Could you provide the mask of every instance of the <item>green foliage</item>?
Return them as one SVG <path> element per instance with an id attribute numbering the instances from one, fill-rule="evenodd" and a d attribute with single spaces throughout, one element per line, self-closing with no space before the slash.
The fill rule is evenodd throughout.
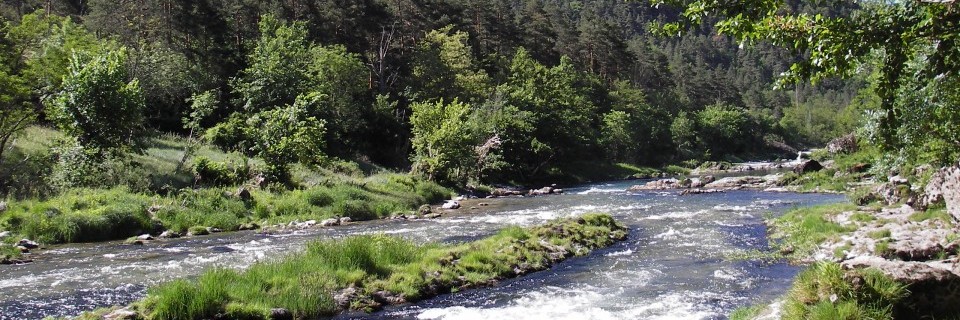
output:
<path id="1" fill-rule="evenodd" d="M 194 159 L 193 171 L 196 181 L 203 185 L 216 186 L 232 186 L 241 184 L 254 175 L 255 169 L 247 162 L 242 164 L 214 161 L 202 156 Z"/>
<path id="2" fill-rule="evenodd" d="M 608 215 L 589 214 L 579 218 L 554 221 L 546 225 L 527 229 L 512 227 L 486 239 L 458 245 L 417 245 L 404 239 L 382 235 L 367 235 L 309 243 L 304 253 L 294 254 L 277 261 L 259 263 L 242 272 L 220 269 L 207 271 L 194 281 L 177 280 L 151 289 L 141 305 L 149 319 L 187 319 L 206 318 L 222 312 L 242 319 L 267 319 L 270 308 L 285 308 L 297 318 L 315 318 L 334 315 L 345 308 L 356 309 L 374 308 L 381 305 L 370 303 L 374 293 L 384 291 L 408 301 L 416 301 L 444 291 L 466 288 L 517 275 L 512 269 L 522 264 L 529 265 L 532 270 L 543 270 L 555 261 L 548 258 L 553 249 L 539 243 L 546 242 L 563 249 L 568 255 L 583 255 L 594 249 L 607 246 L 625 238 L 627 232 Z M 356 289 L 357 297 L 350 298 L 349 305 L 336 305 L 332 296 L 347 288 Z"/>
<path id="3" fill-rule="evenodd" d="M 411 105 L 412 113 L 410 119 L 411 129 L 413 136 L 411 140 L 414 151 L 412 158 L 413 164 L 413 172 L 422 174 L 433 180 L 452 182 L 460 181 L 468 176 L 468 171 L 476 161 L 473 146 L 475 138 L 467 125 L 467 120 L 470 113 L 469 105 L 454 100 L 449 103 L 444 103 L 442 99 L 436 102 L 416 103 Z"/>
<path id="4" fill-rule="evenodd" d="M 52 149 L 52 156 L 55 160 L 49 173 L 45 178 L 48 185 L 56 190 L 64 191 L 73 188 L 108 188 L 116 186 L 125 186 L 136 191 L 146 191 L 150 186 L 151 182 L 143 167 L 122 154 L 102 150 L 96 147 L 83 146 L 79 142 L 68 140 L 63 141 Z"/>
<path id="5" fill-rule="evenodd" d="M 239 104 L 246 110 L 256 112 L 282 105 L 292 104 L 299 95 L 307 92 L 308 81 L 306 73 L 311 62 L 310 53 L 310 45 L 307 39 L 307 31 L 304 22 L 285 23 L 280 19 L 271 15 L 262 16 L 259 23 L 260 35 L 248 57 L 249 66 L 241 72 L 241 76 L 232 81 L 233 90 L 243 99 Z"/>
<path id="6" fill-rule="evenodd" d="M 153 201 L 150 197 L 132 193 L 123 188 L 115 188 L 110 190 L 79 189 L 73 190 L 46 201 L 25 201 L 12 203 L 10 209 L 0 215 L 0 224 L 6 229 L 25 237 L 44 243 L 85 242 L 118 239 L 153 231 L 156 227 L 146 210 Z"/>
<path id="7" fill-rule="evenodd" d="M 432 101 L 441 100 L 452 101 L 458 99 L 469 102 L 484 97 L 489 94 L 490 80 L 487 74 L 477 66 L 470 46 L 468 42 L 469 35 L 461 31 L 454 32 L 452 25 L 441 29 L 431 31 L 420 41 L 414 54 L 412 65 L 411 83 L 415 88 L 415 92 L 425 101 Z"/>
<path id="8" fill-rule="evenodd" d="M 267 172 L 279 181 L 289 181 L 288 165 L 297 162 L 310 164 L 319 162 L 323 157 L 324 121 L 308 115 L 306 111 L 311 104 L 317 102 L 318 96 L 311 95 L 303 97 L 298 97 L 294 105 L 276 109 L 262 111 L 249 118 L 246 122 L 246 135 L 251 141 L 251 151 L 265 161 Z"/>
<path id="9" fill-rule="evenodd" d="M 854 205 L 848 204 L 836 204 L 792 209 L 783 215 L 772 220 L 773 231 L 770 237 L 777 240 L 776 246 L 782 248 L 792 248 L 795 256 L 804 257 L 809 255 L 824 241 L 838 237 L 843 234 L 853 231 L 852 227 L 840 225 L 829 220 L 830 216 L 838 214 L 844 211 L 856 209 Z"/>
<path id="10" fill-rule="evenodd" d="M 144 136 L 143 117 L 145 103 L 137 80 L 127 82 L 127 73 L 125 68 L 126 50 L 111 50 L 101 55 L 92 56 L 76 53 L 70 58 L 70 70 L 63 80 L 63 88 L 51 104 L 48 112 L 67 134 L 75 137 L 80 144 L 86 147 L 108 150 L 127 147 L 135 147 Z"/>
<path id="11" fill-rule="evenodd" d="M 798 275 L 793 286 L 787 295 L 784 304 L 783 319 L 893 319 L 893 307 L 910 293 L 905 286 L 891 279 L 878 270 L 870 269 L 844 271 L 839 264 L 828 262 L 819 262 Z M 858 278 L 862 280 L 861 285 L 855 286 L 847 279 Z"/>

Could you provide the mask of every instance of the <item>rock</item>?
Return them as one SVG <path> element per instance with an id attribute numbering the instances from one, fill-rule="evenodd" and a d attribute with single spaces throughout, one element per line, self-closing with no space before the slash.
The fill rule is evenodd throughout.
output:
<path id="1" fill-rule="evenodd" d="M 911 191 L 908 185 L 892 183 L 883 183 L 874 187 L 873 193 L 887 204 L 892 205 L 900 203 L 905 201 L 911 197 Z"/>
<path id="2" fill-rule="evenodd" d="M 441 214 L 437 213 L 430 213 L 432 214 L 423 215 L 423 218 L 428 219 L 433 219 L 441 217 Z"/>
<path id="3" fill-rule="evenodd" d="M 351 286 L 344 289 L 333 295 L 334 301 L 338 308 L 345 310 L 349 309 L 352 301 L 357 300 L 359 296 L 358 290 L 354 287 Z"/>
<path id="4" fill-rule="evenodd" d="M 260 228 L 259 225 L 253 222 L 249 222 L 251 223 L 247 223 L 241 224 L 238 228 L 238 230 L 255 230 Z"/>
<path id="5" fill-rule="evenodd" d="M 441 208 L 446 209 L 459 209 L 461 206 L 459 202 L 450 200 L 444 203 Z"/>
<path id="6" fill-rule="evenodd" d="M 149 234 L 145 234 L 141 235 L 136 238 L 137 240 L 146 241 L 154 240 L 154 237 Z"/>
<path id="7" fill-rule="evenodd" d="M 853 133 L 851 133 L 846 135 L 839 137 L 829 142 L 826 147 L 829 152 L 833 154 L 846 153 L 852 153 L 858 150 L 857 136 Z"/>
<path id="8" fill-rule="evenodd" d="M 643 185 L 635 185 L 627 189 L 627 191 L 659 190 L 674 189 L 679 187 L 679 180 L 671 178 L 672 179 L 661 179 L 648 182 Z"/>
<path id="9" fill-rule="evenodd" d="M 798 174 L 804 174 L 819 171 L 823 169 L 823 167 L 818 161 L 814 160 L 807 160 L 802 162 L 794 168 L 794 172 Z"/>
<path id="10" fill-rule="evenodd" d="M 207 227 L 206 230 L 209 233 L 217 233 L 222 232 L 222 230 L 218 228 L 214 227 Z"/>
<path id="11" fill-rule="evenodd" d="M 935 173 L 924 188 L 922 196 L 918 197 L 915 206 L 920 209 L 924 209 L 928 207 L 941 202 L 945 203 L 948 212 L 955 220 L 960 221 L 960 167 L 956 166 L 942 168 Z"/>
<path id="12" fill-rule="evenodd" d="M 562 189 L 555 188 L 554 190 L 553 188 L 553 193 L 556 194 L 561 194 L 565 191 Z"/>
<path id="13" fill-rule="evenodd" d="M 320 224 L 321 226 L 326 227 L 338 226 L 340 224 L 340 220 L 336 218 L 329 218 L 331 219 L 326 219 L 321 221 Z"/>
<path id="14" fill-rule="evenodd" d="M 432 212 L 432 207 L 429 205 L 425 205 L 427 204 L 420 206 L 417 212 L 419 215 L 423 215 L 428 214 Z"/>
<path id="15" fill-rule="evenodd" d="M 492 191 L 491 194 L 492 197 L 516 196 L 525 194 L 522 192 L 523 191 L 504 188 L 497 188 Z"/>
<path id="16" fill-rule="evenodd" d="M 21 239 L 21 240 L 17 242 L 17 246 L 26 247 L 24 248 L 31 249 L 35 249 L 40 247 L 40 245 L 36 242 L 32 241 L 28 239 Z"/>
<path id="17" fill-rule="evenodd" d="M 548 186 L 549 187 L 542 187 L 544 188 L 530 190 L 528 193 L 530 195 L 547 195 L 553 193 L 553 188 Z"/>
<path id="18" fill-rule="evenodd" d="M 910 294 L 896 305 L 894 318 L 914 318 L 917 314 L 936 315 L 956 314 L 960 309 L 960 297 L 955 291 L 960 285 L 960 276 L 947 268 L 953 263 L 945 265 L 937 262 L 925 262 L 888 260 L 872 256 L 861 256 L 842 262 L 843 267 L 847 269 L 876 268 L 894 280 L 906 285 Z M 854 286 L 863 284 L 863 279 L 853 279 Z"/>
<path id="19" fill-rule="evenodd" d="M 19 246 L 16 246 L 16 249 L 22 253 L 29 253 L 30 251 L 30 249 L 26 247 L 17 245 Z"/>
<path id="20" fill-rule="evenodd" d="M 752 188 L 763 188 L 771 186 L 764 177 L 754 176 L 742 176 L 738 177 L 726 177 L 704 185 L 704 188 L 709 189 L 735 189 L 747 187 Z"/>
<path id="21" fill-rule="evenodd" d="M 339 224 L 345 224 L 349 223 L 353 221 L 352 218 L 348 217 L 343 217 L 339 218 Z"/>
<path id="22" fill-rule="evenodd" d="M 0 240 L 10 237 L 13 234 L 9 231 L 2 231 L 4 232 L 0 232 Z"/>
<path id="23" fill-rule="evenodd" d="M 1 213 L 5 212 L 8 208 L 8 205 L 6 201 L 0 201 L 0 213 Z"/>
<path id="24" fill-rule="evenodd" d="M 144 241 L 142 240 L 135 240 L 128 243 L 131 245 L 136 245 L 140 246 L 144 245 Z"/>
<path id="25" fill-rule="evenodd" d="M 240 187 L 235 194 L 236 197 L 244 201 L 248 201 L 252 199 L 252 196 L 249 190 L 245 187 Z"/>
<path id="26" fill-rule="evenodd" d="M 907 185 L 909 184 L 909 180 L 905 178 L 898 175 L 896 175 L 888 178 L 888 182 L 894 185 Z"/>
<path id="27" fill-rule="evenodd" d="M 724 190 L 714 189 L 703 189 L 696 188 L 692 189 L 687 189 L 683 190 L 680 194 L 681 196 L 688 195 L 704 194 L 719 193 L 725 192 Z"/>
<path id="28" fill-rule="evenodd" d="M 274 308 L 270 310 L 270 319 L 273 320 L 293 320 L 294 318 L 293 314 L 288 310 L 283 308 Z"/>
<path id="29" fill-rule="evenodd" d="M 298 224 L 298 226 L 303 227 L 311 227 L 317 224 L 317 221 L 315 220 L 309 220 L 302 223 Z M 339 222 L 338 223 L 339 225 Z"/>
<path id="30" fill-rule="evenodd" d="M 848 173 L 863 173 L 868 171 L 871 167 L 871 165 L 867 163 L 857 163 L 853 165 L 848 169 Z"/>
<path id="31" fill-rule="evenodd" d="M 167 230 L 163 232 L 158 236 L 158 237 L 162 239 L 170 239 L 177 238 L 181 237 L 181 234 L 177 232 L 171 230 Z"/>
<path id="32" fill-rule="evenodd" d="M 378 291 L 374 293 L 372 295 L 373 300 L 382 304 L 393 304 L 393 305 L 406 303 L 406 301 L 401 295 L 397 294 L 387 291 Z"/>
<path id="33" fill-rule="evenodd" d="M 489 206 L 489 203 L 484 202 L 480 202 L 478 205 L 483 207 L 484 206 Z"/>
<path id="34" fill-rule="evenodd" d="M 121 308 L 123 309 L 118 309 L 111 312 L 101 317 L 104 320 L 132 320 L 141 319 L 140 314 L 128 308 Z"/>

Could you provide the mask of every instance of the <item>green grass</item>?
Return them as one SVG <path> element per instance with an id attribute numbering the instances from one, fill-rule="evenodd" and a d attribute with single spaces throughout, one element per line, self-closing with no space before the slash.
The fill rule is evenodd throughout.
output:
<path id="1" fill-rule="evenodd" d="M 205 272 L 196 281 L 178 280 L 151 289 L 139 307 L 149 319 L 200 319 L 222 314 L 231 319 L 268 319 L 271 308 L 282 308 L 291 312 L 297 319 L 330 316 L 347 309 L 372 310 L 387 302 L 377 297 L 394 297 L 396 302 L 420 300 L 441 293 L 488 284 L 494 281 L 518 275 L 515 269 L 521 269 L 521 273 L 544 269 L 560 259 L 574 255 L 582 255 L 625 238 L 627 231 L 608 215 L 589 214 L 579 218 L 554 221 L 542 226 L 528 228 L 510 227 L 487 239 L 456 245 L 417 245 L 400 238 L 381 235 L 369 235 L 309 243 L 305 251 L 276 261 L 256 264 L 245 271 L 218 269 Z M 335 294 L 348 291 L 356 291 L 338 304 Z"/>
<path id="2" fill-rule="evenodd" d="M 910 221 L 919 222 L 931 220 L 939 220 L 946 224 L 950 226 L 954 225 L 953 217 L 947 212 L 945 208 L 939 208 L 935 209 L 931 209 L 914 213 L 909 218 Z"/>
<path id="3" fill-rule="evenodd" d="M 866 222 L 875 221 L 876 217 L 873 215 L 867 213 L 861 212 L 857 212 L 852 215 L 851 215 L 850 219 L 851 221 L 862 222 Z"/>
<path id="4" fill-rule="evenodd" d="M 760 315 L 765 309 L 765 306 L 761 305 L 756 305 L 752 306 L 741 307 L 736 309 L 729 315 L 729 320 L 748 320 L 753 319 Z"/>
<path id="5" fill-rule="evenodd" d="M 798 275 L 794 284 L 787 294 L 784 305 L 782 319 L 790 320 L 799 319 L 893 319 L 893 307 L 910 293 L 905 285 L 898 283 L 876 270 L 867 269 L 844 271 L 839 264 L 830 262 L 820 262 L 813 265 Z M 850 279 L 856 278 L 859 285 L 853 285 Z"/>
<path id="6" fill-rule="evenodd" d="M 887 229 L 882 229 L 878 230 L 872 231 L 868 233 L 868 237 L 872 238 L 873 239 L 882 239 L 891 237 L 891 231 Z"/>
<path id="7" fill-rule="evenodd" d="M 792 209 L 783 215 L 772 220 L 773 231 L 770 236 L 775 242 L 775 246 L 781 248 L 793 247 L 794 255 L 800 257 L 807 257 L 824 241 L 835 238 L 842 234 L 853 231 L 854 227 L 844 226 L 830 221 L 828 217 L 847 211 L 856 209 L 856 206 L 848 203 L 842 203 Z"/>

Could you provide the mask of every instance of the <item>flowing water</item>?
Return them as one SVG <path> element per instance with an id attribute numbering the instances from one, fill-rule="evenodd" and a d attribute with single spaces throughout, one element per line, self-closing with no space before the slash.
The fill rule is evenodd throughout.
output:
<path id="1" fill-rule="evenodd" d="M 626 192 L 630 181 L 570 188 L 565 195 L 468 201 L 462 210 L 435 220 L 383 221 L 366 222 L 331 228 L 317 228 L 271 235 L 252 232 L 239 232 L 192 238 L 157 241 L 141 246 L 107 243 L 60 246 L 32 256 L 36 263 L 17 266 L 0 266 L 0 319 L 35 319 L 50 316 L 67 316 L 104 306 L 126 304 L 145 295 L 147 287 L 177 278 L 194 276 L 206 268 L 217 266 L 238 268 L 300 250 L 306 241 L 368 233 L 394 234 L 418 241 L 458 242 L 471 240 L 493 233 L 507 225 L 532 225 L 556 218 L 592 212 L 609 212 L 630 228 L 630 239 L 584 257 L 569 259 L 551 269 L 516 279 L 504 281 L 499 286 L 445 295 L 411 305 L 391 308 L 372 314 L 345 314 L 338 318 L 443 319 L 719 319 L 737 307 L 772 299 L 785 291 L 799 268 L 785 264 L 730 259 L 739 253 L 767 248 L 764 214 L 782 212 L 792 207 L 842 201 L 841 195 L 774 193 L 747 191 L 681 196 L 675 191 Z"/>

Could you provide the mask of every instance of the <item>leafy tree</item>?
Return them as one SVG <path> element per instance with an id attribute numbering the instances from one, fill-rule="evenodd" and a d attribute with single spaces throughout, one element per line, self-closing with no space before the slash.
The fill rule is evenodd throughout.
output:
<path id="1" fill-rule="evenodd" d="M 108 51 L 117 49 L 116 45 L 110 42 L 99 41 L 81 25 L 76 24 L 69 18 L 45 13 L 41 10 L 23 16 L 19 24 L 11 25 L 7 34 L 15 49 L 24 59 L 21 73 L 24 79 L 39 98 L 50 95 L 60 90 L 63 79 L 68 75 L 72 62 L 73 54 L 77 52 L 85 52 L 91 55 L 101 54 Z"/>
<path id="2" fill-rule="evenodd" d="M 251 152 L 263 159 L 267 167 L 267 171 L 278 181 L 285 182 L 289 181 L 289 165 L 295 163 L 317 163 L 325 157 L 322 151 L 325 131 L 324 121 L 308 115 L 307 110 L 324 97 L 317 95 L 307 95 L 298 97 L 293 105 L 262 111 L 255 114 L 246 121 L 246 134 L 251 140 Z"/>
<path id="3" fill-rule="evenodd" d="M 81 145 L 109 150 L 137 146 L 138 142 L 143 139 L 144 123 L 143 111 L 145 107 L 145 102 L 137 80 L 128 81 L 126 68 L 124 64 L 127 54 L 125 49 L 120 49 L 93 56 L 76 52 L 71 59 L 69 71 L 63 80 L 63 88 L 50 104 L 49 114 L 64 132 L 75 137 Z"/>
<path id="4" fill-rule="evenodd" d="M 0 168 L 4 160 L 4 154 L 13 138 L 34 122 L 36 118 L 36 111 L 27 101 L 29 90 L 25 80 L 16 74 L 13 65 L 20 61 L 13 53 L 10 44 L 5 41 L 6 37 L 0 37 L 0 60 Z M 5 36 L 5 30 L 0 30 L 0 35 Z"/>
<path id="5" fill-rule="evenodd" d="M 261 18 L 260 25 L 260 31 L 261 35 L 248 57 L 249 66 L 242 71 L 240 77 L 234 80 L 232 84 L 235 92 L 241 99 L 240 103 L 245 110 L 256 112 L 273 107 L 293 103 L 298 95 L 306 92 L 309 85 L 308 71 L 311 60 L 311 45 L 308 41 L 306 28 L 303 22 L 288 24 L 273 16 L 268 15 Z"/>
<path id="6" fill-rule="evenodd" d="M 467 100 L 475 100 L 488 94 L 489 78 L 485 72 L 477 68 L 471 49 L 468 43 L 468 34 L 460 31 L 454 32 L 451 25 L 442 29 L 430 31 L 417 47 L 413 60 L 411 83 L 414 87 L 415 93 L 428 100 L 445 99 L 449 101 L 455 98 Z"/>
<path id="7" fill-rule="evenodd" d="M 605 147 L 611 160 L 618 161 L 629 161 L 634 160 L 637 152 L 635 141 L 631 131 L 632 125 L 632 120 L 629 114 L 623 111 L 615 110 L 606 113 L 603 117 L 603 124 L 601 128 L 601 137 L 600 141 Z"/>
<path id="8" fill-rule="evenodd" d="M 703 144 L 711 150 L 714 156 L 721 156 L 740 153 L 748 151 L 753 142 L 754 135 L 750 133 L 751 121 L 750 116 L 743 111 L 727 105 L 718 104 L 709 106 L 697 113 L 698 133 Z"/>
<path id="9" fill-rule="evenodd" d="M 459 182 L 468 177 L 469 171 L 476 162 L 473 148 L 476 140 L 468 125 L 468 119 L 470 115 L 470 105 L 454 100 L 449 103 L 444 103 L 442 99 L 436 102 L 423 102 L 411 104 L 411 112 L 410 123 L 413 136 L 411 140 L 414 151 L 412 158 L 414 172 L 425 175 L 430 179 L 434 179 L 450 182 Z"/>

